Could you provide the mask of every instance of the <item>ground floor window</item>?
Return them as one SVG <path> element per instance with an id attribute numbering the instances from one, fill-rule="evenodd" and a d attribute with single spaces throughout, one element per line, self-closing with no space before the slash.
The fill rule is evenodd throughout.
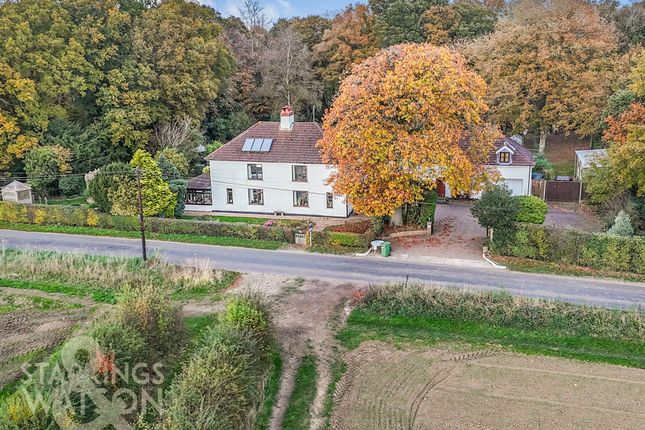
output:
<path id="1" fill-rule="evenodd" d="M 185 203 L 188 205 L 194 205 L 203 206 L 212 205 L 212 195 L 211 190 L 201 189 L 187 189 L 186 195 L 186 199 Z"/>
<path id="2" fill-rule="evenodd" d="M 308 207 L 309 205 L 308 192 L 304 191 L 294 191 L 294 206 L 297 207 Z"/>
<path id="3" fill-rule="evenodd" d="M 234 204 L 233 195 L 233 190 L 232 188 L 228 188 L 226 189 L 227 197 L 227 204 Z"/>
<path id="4" fill-rule="evenodd" d="M 249 204 L 254 205 L 263 205 L 264 203 L 263 194 L 263 190 L 261 189 L 249 189 Z"/>
<path id="5" fill-rule="evenodd" d="M 334 205 L 334 198 L 333 193 L 326 193 L 326 204 L 328 209 L 333 209 Z"/>

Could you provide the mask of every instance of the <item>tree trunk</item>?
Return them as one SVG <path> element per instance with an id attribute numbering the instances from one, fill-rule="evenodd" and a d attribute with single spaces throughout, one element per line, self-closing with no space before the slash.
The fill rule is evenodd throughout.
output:
<path id="1" fill-rule="evenodd" d="M 403 211 L 402 207 L 398 207 L 394 212 L 389 223 L 393 226 L 403 226 Z"/>
<path id="2" fill-rule="evenodd" d="M 546 144 L 547 132 L 546 127 L 542 127 L 540 130 L 540 134 L 539 147 L 538 151 L 541 155 L 545 152 Z"/>

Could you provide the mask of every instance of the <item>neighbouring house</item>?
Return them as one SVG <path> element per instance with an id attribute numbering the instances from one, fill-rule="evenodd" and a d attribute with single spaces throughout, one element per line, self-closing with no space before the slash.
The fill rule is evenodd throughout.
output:
<path id="1" fill-rule="evenodd" d="M 575 180 L 582 181 L 586 170 L 590 168 L 593 165 L 601 166 L 603 164 L 604 160 L 608 158 L 608 153 L 606 149 L 594 149 L 590 150 L 579 150 L 575 151 Z"/>
<path id="2" fill-rule="evenodd" d="M 323 163 L 317 144 L 323 135 L 321 127 L 315 122 L 296 122 L 292 108 L 286 107 L 282 109 L 280 122 L 259 122 L 205 158 L 209 161 L 209 172 L 190 180 L 187 185 L 186 211 L 300 215 L 338 217 L 348 217 L 352 212 L 352 207 L 343 196 L 335 195 L 327 181 L 334 168 Z M 530 195 L 532 169 L 534 165 L 532 153 L 515 139 L 503 138 L 497 141 L 487 164 L 500 172 L 501 179 L 515 195 Z M 449 185 L 438 181 L 438 191 L 441 197 L 452 197 Z M 460 144 L 465 148 L 469 145 L 467 139 Z"/>
<path id="3" fill-rule="evenodd" d="M 286 107 L 282 109 L 280 122 L 259 122 L 205 158 L 209 161 L 210 173 L 192 179 L 187 185 L 187 211 L 204 211 L 342 217 L 348 217 L 352 212 L 352 208 L 343 196 L 335 195 L 327 181 L 333 168 L 324 164 L 316 144 L 324 136 L 321 128 L 316 122 L 296 122 L 292 107 Z"/>
<path id="4" fill-rule="evenodd" d="M 24 204 L 33 204 L 33 199 L 32 190 L 30 186 L 25 184 L 18 181 L 14 181 L 9 184 L 1 188 L 2 201 L 14 202 Z"/>
<path id="5" fill-rule="evenodd" d="M 526 196 L 531 195 L 531 188 L 532 184 L 531 180 L 533 167 L 535 166 L 532 152 L 523 146 L 520 139 L 516 137 L 510 138 L 506 136 L 497 140 L 494 145 L 494 149 L 490 152 L 488 161 L 486 165 L 490 168 L 499 172 L 499 183 L 507 186 L 514 196 Z M 437 190 L 440 197 L 453 197 L 449 185 L 439 181 Z M 462 148 L 466 149 L 469 145 L 468 138 L 459 143 Z M 471 197 L 477 198 L 480 193 L 474 193 Z"/>

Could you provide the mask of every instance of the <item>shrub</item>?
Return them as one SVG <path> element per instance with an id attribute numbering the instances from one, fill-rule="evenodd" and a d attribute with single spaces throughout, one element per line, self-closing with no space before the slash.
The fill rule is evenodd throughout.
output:
<path id="1" fill-rule="evenodd" d="M 175 180 L 181 179 L 181 174 L 175 166 L 166 156 L 162 154 L 158 154 L 156 158 L 156 162 L 161 172 L 163 180 L 169 182 Z"/>
<path id="2" fill-rule="evenodd" d="M 108 320 L 100 320 L 92 329 L 90 334 L 99 344 L 105 351 L 114 352 L 117 367 L 122 368 L 126 363 L 132 366 L 138 363 L 145 362 L 148 358 L 147 347 L 146 340 L 143 335 L 133 327 L 126 325 L 119 321 Z"/>
<path id="3" fill-rule="evenodd" d="M 71 172 L 69 164 L 71 157 L 70 151 L 58 145 L 53 146 L 44 146 L 35 148 L 28 152 L 24 159 L 24 168 L 30 183 L 35 192 L 42 193 L 47 193 L 55 189 L 56 182 L 59 175 Z"/>
<path id="4" fill-rule="evenodd" d="M 249 294 L 235 296 L 227 301 L 227 308 L 222 320 L 226 323 L 244 331 L 250 332 L 260 339 L 267 339 L 269 332 L 270 314 L 268 306 L 263 298 L 258 294 L 247 293 Z"/>
<path id="5" fill-rule="evenodd" d="M 180 218 L 184 215 L 185 207 L 185 203 L 187 191 L 187 181 L 179 179 L 170 181 L 169 185 L 172 192 L 176 194 L 176 204 L 175 208 L 174 213 L 175 218 Z"/>
<path id="6" fill-rule="evenodd" d="M 125 163 L 115 162 L 100 168 L 96 173 L 95 177 L 88 183 L 88 193 L 100 211 L 107 213 L 111 213 L 112 203 L 109 197 L 110 190 L 115 190 L 121 183 L 124 178 L 132 178 L 134 173 L 132 168 Z"/>
<path id="7" fill-rule="evenodd" d="M 133 330 L 144 338 L 152 356 L 156 353 L 162 354 L 173 350 L 177 344 L 177 340 L 181 339 L 182 325 L 178 307 L 170 298 L 166 290 L 156 286 L 147 285 L 132 287 L 126 287 L 116 306 L 116 321 L 124 326 Z"/>
<path id="8" fill-rule="evenodd" d="M 36 402 L 33 406 L 25 397 L 22 391 L 17 391 L 0 404 L 0 429 L 15 430 L 36 430 L 52 428 L 54 424 L 53 415 L 45 411 L 40 403 Z"/>
<path id="9" fill-rule="evenodd" d="M 158 166 L 149 153 L 139 148 L 135 153 L 130 163 L 133 168 L 139 168 L 141 171 L 141 188 L 144 216 L 156 216 L 160 215 L 173 216 L 177 198 L 170 188 L 168 183 L 163 180 L 161 171 Z"/>
<path id="10" fill-rule="evenodd" d="M 85 189 L 85 181 L 83 177 L 76 175 L 70 176 L 64 176 L 60 178 L 58 183 L 59 189 L 62 194 L 66 196 L 72 196 L 82 194 Z"/>
<path id="11" fill-rule="evenodd" d="M 607 231 L 607 234 L 617 236 L 630 237 L 634 235 L 634 229 L 631 223 L 631 220 L 628 214 L 623 210 L 621 210 L 615 219 L 614 225 Z"/>
<path id="12" fill-rule="evenodd" d="M 532 196 L 518 196 L 513 198 L 517 201 L 518 211 L 515 220 L 518 222 L 523 222 L 537 224 L 543 224 L 545 220 L 548 209 L 547 203 L 536 197 Z"/>
<path id="13" fill-rule="evenodd" d="M 480 199 L 475 202 L 471 209 L 471 213 L 478 221 L 482 227 L 495 229 L 498 238 L 502 232 L 512 232 L 514 228 L 514 221 L 519 210 L 517 201 L 512 196 L 512 192 L 504 185 L 489 185 L 483 193 Z"/>
<path id="14" fill-rule="evenodd" d="M 160 428 L 168 430 L 197 429 L 234 429 L 251 428 L 250 418 L 251 412 L 256 410 L 260 400 L 262 391 L 260 387 L 268 368 L 268 355 L 259 348 L 257 339 L 250 333 L 228 325 L 224 325 L 208 330 L 202 342 L 203 346 L 196 352 L 175 381 L 170 390 Z"/>

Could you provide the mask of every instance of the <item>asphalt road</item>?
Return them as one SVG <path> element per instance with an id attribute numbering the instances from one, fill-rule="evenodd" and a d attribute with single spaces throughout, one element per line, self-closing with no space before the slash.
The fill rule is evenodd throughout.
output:
<path id="1" fill-rule="evenodd" d="M 214 267 L 241 272 L 275 274 L 314 279 L 325 279 L 364 283 L 404 282 L 408 276 L 410 282 L 432 283 L 447 286 L 485 290 L 505 290 L 514 295 L 561 300 L 600 306 L 626 308 L 634 307 L 645 308 L 645 284 L 607 280 L 523 273 L 494 269 L 487 269 L 387 260 L 377 257 L 361 257 L 326 255 L 292 251 L 271 251 L 154 241 L 148 241 L 149 254 L 156 253 L 174 264 L 188 264 L 196 259 L 210 259 Z M 6 248 L 47 250 L 63 252 L 78 252 L 95 255 L 140 256 L 140 240 L 0 230 L 0 244 Z"/>

